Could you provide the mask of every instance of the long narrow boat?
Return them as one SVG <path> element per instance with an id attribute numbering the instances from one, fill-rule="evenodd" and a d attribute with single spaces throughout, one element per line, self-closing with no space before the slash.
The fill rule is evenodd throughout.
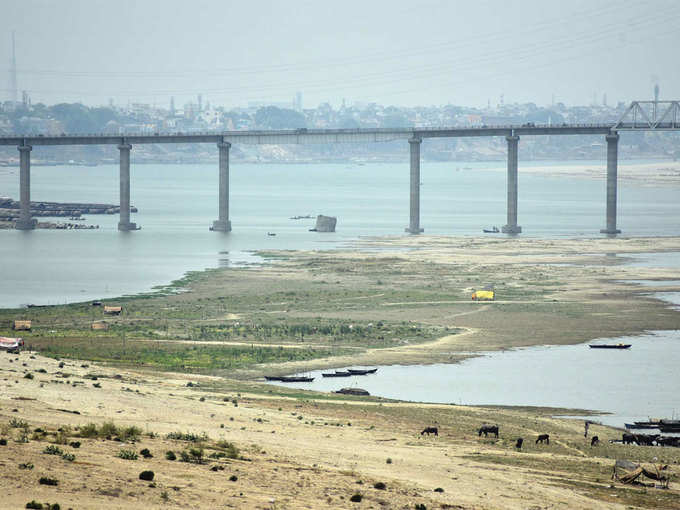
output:
<path id="1" fill-rule="evenodd" d="M 347 370 L 352 374 L 350 375 L 363 375 L 372 374 L 377 372 L 377 368 L 372 368 L 374 369 L 351 369 Z"/>
<path id="2" fill-rule="evenodd" d="M 348 377 L 354 374 L 348 371 L 335 371 L 337 372 L 327 373 L 322 373 L 322 377 Z"/>
<path id="3" fill-rule="evenodd" d="M 284 382 L 312 382 L 314 379 L 314 377 L 296 376 L 283 376 L 279 378 L 279 381 Z"/>
<path id="4" fill-rule="evenodd" d="M 281 381 L 281 377 L 277 376 L 265 376 L 265 379 L 268 381 Z"/>
<path id="5" fill-rule="evenodd" d="M 655 429 L 659 428 L 659 423 L 657 422 L 635 422 L 631 423 L 626 423 L 624 424 L 626 429 Z"/>
<path id="6" fill-rule="evenodd" d="M 590 349 L 591 348 L 602 349 L 626 349 L 630 348 L 632 344 L 626 344 L 621 343 L 617 344 L 589 344 Z"/>

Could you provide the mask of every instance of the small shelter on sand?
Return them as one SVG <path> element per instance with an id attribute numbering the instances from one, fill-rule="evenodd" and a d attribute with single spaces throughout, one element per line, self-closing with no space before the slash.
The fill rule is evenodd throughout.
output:
<path id="1" fill-rule="evenodd" d="M 120 306 L 104 306 L 104 313 L 110 315 L 120 315 L 122 311 L 122 307 Z"/>
<path id="2" fill-rule="evenodd" d="M 486 285 L 483 289 L 479 290 L 474 290 L 471 297 L 472 300 L 483 301 L 491 301 L 495 300 L 495 291 L 493 285 Z"/>
<path id="3" fill-rule="evenodd" d="M 15 330 L 20 330 L 31 331 L 31 320 L 14 320 L 13 322 L 12 329 Z"/>
<path id="4" fill-rule="evenodd" d="M 667 465 L 659 466 L 654 465 L 652 469 L 647 469 L 641 465 L 626 460 L 616 459 L 613 469 L 612 479 L 625 484 L 633 484 L 651 487 L 655 486 L 655 482 L 645 483 L 638 480 L 641 476 L 660 482 L 661 488 L 668 488 L 670 476 L 666 471 L 668 467 Z"/>
<path id="5" fill-rule="evenodd" d="M 91 328 L 93 330 L 108 330 L 108 323 L 104 321 L 96 321 L 92 323 Z"/>

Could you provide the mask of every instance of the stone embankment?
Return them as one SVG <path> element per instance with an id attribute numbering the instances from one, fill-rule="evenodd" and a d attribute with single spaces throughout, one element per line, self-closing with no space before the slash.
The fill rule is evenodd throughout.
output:
<path id="1" fill-rule="evenodd" d="M 35 202 L 31 201 L 31 216 L 36 217 L 69 217 L 78 218 L 84 214 L 118 214 L 120 210 L 119 206 L 114 204 L 82 203 Z M 13 221 L 19 218 L 20 203 L 8 197 L 0 197 L 0 220 Z M 131 212 L 138 212 L 137 207 L 131 207 Z"/>

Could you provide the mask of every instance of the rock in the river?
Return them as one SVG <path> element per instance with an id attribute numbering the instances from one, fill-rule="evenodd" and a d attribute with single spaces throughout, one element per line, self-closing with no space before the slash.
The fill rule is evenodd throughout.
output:
<path id="1" fill-rule="evenodd" d="M 318 215 L 316 221 L 316 227 L 311 231 L 324 232 L 335 232 L 335 229 L 337 221 L 337 217 L 331 217 L 322 215 Z"/>

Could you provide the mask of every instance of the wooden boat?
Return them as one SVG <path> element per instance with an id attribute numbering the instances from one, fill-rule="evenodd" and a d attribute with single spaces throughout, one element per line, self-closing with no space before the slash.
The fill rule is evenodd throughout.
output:
<path id="1" fill-rule="evenodd" d="M 348 371 L 336 371 L 332 373 L 322 373 L 322 377 L 348 377 L 354 374 Z"/>
<path id="2" fill-rule="evenodd" d="M 590 349 L 591 348 L 604 349 L 626 349 L 630 348 L 632 344 L 626 344 L 621 343 L 617 344 L 589 344 Z"/>
<path id="3" fill-rule="evenodd" d="M 372 374 L 377 372 L 377 368 L 372 368 L 374 369 L 351 369 L 347 370 L 349 371 L 351 375 L 363 375 Z"/>
<path id="4" fill-rule="evenodd" d="M 625 423 L 625 428 L 630 429 L 655 429 L 659 428 L 659 421 L 650 420 L 645 422 L 637 421 L 632 423 Z"/>
<path id="5" fill-rule="evenodd" d="M 269 381 L 281 381 L 281 377 L 277 376 L 265 376 L 265 379 Z"/>
<path id="6" fill-rule="evenodd" d="M 491 229 L 483 229 L 483 233 L 498 233 L 501 231 L 496 227 L 495 226 Z"/>
<path id="7" fill-rule="evenodd" d="M 365 396 L 369 396 L 370 394 L 368 391 L 360 388 L 343 388 L 341 389 L 336 391 L 333 393 L 344 394 L 354 395 Z"/>
<path id="8" fill-rule="evenodd" d="M 314 379 L 314 377 L 296 376 L 281 376 L 278 380 L 282 382 L 312 382 Z"/>
<path id="9" fill-rule="evenodd" d="M 658 426 L 661 432 L 680 432 L 680 420 L 670 420 L 660 419 Z"/>

